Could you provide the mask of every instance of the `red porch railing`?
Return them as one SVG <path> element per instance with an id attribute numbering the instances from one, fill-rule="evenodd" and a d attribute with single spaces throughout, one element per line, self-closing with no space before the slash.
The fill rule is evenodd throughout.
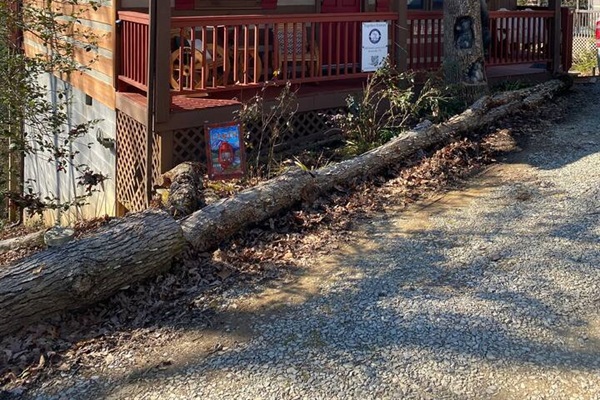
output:
<path id="1" fill-rule="evenodd" d="M 488 62 L 489 66 L 512 64 L 540 62 L 547 62 L 551 60 L 550 53 L 550 30 L 553 25 L 554 15 L 552 11 L 492 11 L 490 15 L 490 24 L 491 42 L 488 51 L 489 55 Z M 441 66 L 443 54 L 443 15 L 442 11 L 416 12 L 410 11 L 408 15 L 408 63 L 409 69 L 418 70 L 435 70 Z"/>
<path id="2" fill-rule="evenodd" d="M 417 71 L 424 70 L 435 70 L 441 67 L 443 52 L 443 11 L 409 11 L 408 16 L 408 63 L 407 61 L 408 69 Z"/>
<path id="3" fill-rule="evenodd" d="M 551 62 L 551 52 L 550 33 L 553 25 L 554 17 L 554 11 L 495 11 L 490 13 L 490 19 L 491 43 L 489 51 L 489 65 L 497 65 L 540 62 Z"/>
<path id="4" fill-rule="evenodd" d="M 257 87 L 274 80 L 288 80 L 294 83 L 301 83 L 367 77 L 361 70 L 361 22 L 383 21 L 388 22 L 388 32 L 390 56 L 393 60 L 394 24 L 397 19 L 397 13 L 383 13 L 365 13 L 234 16 L 179 16 L 171 18 L 170 83 L 173 94 L 232 90 L 242 87 Z M 132 12 L 121 12 L 118 17 L 122 22 L 122 63 L 119 74 L 119 79 L 142 90 L 146 90 L 148 15 Z"/>
<path id="5" fill-rule="evenodd" d="M 170 76 L 156 79 L 168 79 L 173 94 L 221 91 L 264 85 L 267 81 L 284 80 L 300 83 L 367 77 L 361 70 L 361 22 L 385 20 L 388 24 L 390 58 L 394 59 L 394 26 L 397 21 L 397 13 L 375 13 L 230 16 L 179 16 L 171 18 Z M 551 61 L 551 31 L 554 19 L 554 12 L 546 10 L 529 11 L 495 11 L 490 13 L 491 44 L 488 50 L 488 66 Z M 118 14 L 121 21 L 121 60 L 119 70 L 119 80 L 143 91 L 147 91 L 149 19 L 147 14 L 123 11 Z M 408 13 L 407 63 L 410 70 L 434 70 L 441 66 L 443 54 L 443 16 L 441 11 L 419 12 L 412 11 Z M 562 67 L 570 65 L 571 54 L 573 14 L 562 10 Z"/>
<path id="6" fill-rule="evenodd" d="M 149 14 L 121 11 L 118 18 L 122 21 L 121 31 L 119 70 L 118 77 L 120 81 L 144 91 L 147 91 L 148 70 L 149 48 Z"/>

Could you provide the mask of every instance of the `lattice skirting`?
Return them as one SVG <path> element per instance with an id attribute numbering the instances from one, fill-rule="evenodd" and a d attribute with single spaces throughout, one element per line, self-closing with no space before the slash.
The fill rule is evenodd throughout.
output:
<path id="1" fill-rule="evenodd" d="M 204 163 L 206 162 L 206 146 L 204 128 L 202 127 L 195 127 L 193 128 L 187 128 L 173 131 L 173 163 L 172 167 L 173 167 L 185 161 L 194 161 Z"/>
<path id="2" fill-rule="evenodd" d="M 117 201 L 129 211 L 141 211 L 149 206 L 149 191 L 146 183 L 147 171 L 145 148 L 147 131 L 145 126 L 123 112 L 117 111 Z M 158 183 L 161 173 L 185 161 L 194 161 L 206 164 L 206 148 L 204 128 L 200 126 L 172 131 L 154 135 L 151 145 L 151 188 Z M 343 111 L 343 107 L 317 111 L 310 111 L 296 114 L 292 121 L 292 130 L 286 133 L 275 149 L 276 154 L 286 154 L 296 152 L 319 145 L 337 133 L 329 124 L 329 117 Z M 262 155 L 267 153 L 269 140 L 268 130 L 262 134 L 259 126 L 247 126 L 248 157 L 254 158 L 260 147 Z M 168 136 L 172 145 L 164 147 L 161 135 Z M 172 149 L 172 154 L 165 157 L 161 151 L 167 151 L 168 147 Z M 163 165 L 160 160 L 170 160 Z"/>
<path id="3" fill-rule="evenodd" d="M 117 111 L 117 201 L 129 211 L 140 211 L 146 209 L 149 203 L 148 188 L 146 182 L 147 176 L 146 141 L 147 130 L 145 126 L 126 114 Z M 154 135 L 151 145 L 151 180 L 150 185 L 156 184 L 161 172 L 160 158 L 161 152 L 160 139 L 159 135 Z"/>
<path id="4" fill-rule="evenodd" d="M 573 53 L 575 58 L 582 55 L 587 52 L 596 52 L 596 44 L 595 37 L 577 36 L 573 36 Z"/>
<path id="5" fill-rule="evenodd" d="M 296 114 L 292 121 L 292 130 L 286 133 L 274 150 L 278 154 L 291 153 L 313 147 L 326 140 L 337 132 L 331 129 L 329 122 L 329 117 L 345 110 L 342 108 L 311 111 Z M 206 163 L 206 149 L 205 136 L 203 127 L 196 127 L 173 131 L 173 166 L 185 161 L 196 161 Z M 261 127 L 254 125 L 246 127 L 247 138 L 248 158 L 254 157 L 259 148 L 263 154 L 267 153 L 270 132 L 266 131 L 261 136 Z"/>

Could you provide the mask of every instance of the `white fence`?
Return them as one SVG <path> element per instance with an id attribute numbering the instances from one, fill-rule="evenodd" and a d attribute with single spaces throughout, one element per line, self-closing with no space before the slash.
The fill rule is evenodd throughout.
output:
<path id="1" fill-rule="evenodd" d="M 600 11 L 594 10 L 575 10 L 573 32 L 573 51 L 574 55 L 586 51 L 593 51 L 596 49 L 595 38 L 595 27 L 596 21 L 600 19 Z"/>

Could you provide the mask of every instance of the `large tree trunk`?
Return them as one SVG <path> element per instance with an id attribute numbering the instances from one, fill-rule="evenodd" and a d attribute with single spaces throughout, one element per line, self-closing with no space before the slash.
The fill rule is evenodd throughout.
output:
<path id="1" fill-rule="evenodd" d="M 444 0 L 444 53 L 443 70 L 445 79 L 447 83 L 460 85 L 467 103 L 474 101 L 487 93 L 488 89 L 484 63 L 484 52 L 482 34 L 481 6 L 480 2 L 485 0 Z"/>
<path id="2" fill-rule="evenodd" d="M 568 85 L 555 80 L 531 89 L 482 98 L 468 110 L 443 124 L 429 125 L 410 131 L 380 147 L 348 161 L 313 171 L 293 170 L 259 186 L 244 191 L 233 197 L 210 205 L 181 220 L 180 225 L 166 213 L 154 211 L 135 214 L 108 226 L 93 236 L 72 242 L 64 246 L 47 250 L 11 266 L 0 268 L 0 335 L 13 331 L 24 325 L 63 310 L 86 306 L 108 297 L 123 287 L 158 274 L 168 269 L 173 258 L 180 254 L 186 242 L 202 251 L 210 250 L 242 228 L 270 217 L 302 200 L 309 201 L 336 185 L 346 183 L 359 176 L 371 175 L 406 158 L 416 151 L 445 141 L 458 134 L 480 128 L 522 108 L 532 109 Z"/>
<path id="3" fill-rule="evenodd" d="M 53 248 L 38 253 L 15 265 L 0 268 L 0 335 L 17 330 L 22 326 L 63 310 L 82 307 L 93 304 L 112 295 L 124 286 L 158 274 L 167 270 L 173 258 L 181 252 L 185 244 L 180 227 L 166 212 L 148 211 L 129 216 L 118 222 L 112 223 L 93 235 L 67 244 L 61 247 Z"/>

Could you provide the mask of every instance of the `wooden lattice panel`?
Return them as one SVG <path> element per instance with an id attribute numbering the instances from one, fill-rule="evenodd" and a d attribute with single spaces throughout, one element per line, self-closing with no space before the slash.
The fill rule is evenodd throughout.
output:
<path id="1" fill-rule="evenodd" d="M 343 107 L 316 111 L 310 111 L 296 114 L 292 121 L 292 130 L 286 133 L 275 149 L 275 153 L 291 153 L 313 147 L 334 135 L 337 131 L 331 129 L 330 116 L 344 111 Z M 172 161 L 174 166 L 186 161 L 206 162 L 206 147 L 204 127 L 196 127 L 192 128 L 173 130 L 173 150 Z M 268 129 L 261 137 L 261 127 L 256 124 L 250 124 L 245 128 L 246 134 L 246 145 L 249 159 L 254 157 L 260 147 L 262 156 L 268 153 L 269 133 Z M 159 168 L 158 162 L 152 164 L 155 171 Z M 153 152 L 161 151 L 159 145 Z"/>
<path id="2" fill-rule="evenodd" d="M 154 134 L 153 137 L 151 149 L 152 155 L 151 154 L 152 166 L 152 186 L 157 185 L 162 172 L 161 159 L 161 138 L 159 134 Z"/>
<path id="3" fill-rule="evenodd" d="M 204 127 L 187 128 L 173 131 L 173 165 L 177 165 L 185 161 L 195 161 L 204 163 L 206 160 L 206 148 L 204 131 Z"/>
<path id="4" fill-rule="evenodd" d="M 316 110 L 296 114 L 292 120 L 292 129 L 284 134 L 275 149 L 276 153 L 286 153 L 308 149 L 328 138 L 338 131 L 331 129 L 330 116 L 346 111 L 342 108 L 332 108 L 334 109 Z M 249 134 L 248 136 L 250 157 L 260 148 L 263 155 L 267 153 L 270 132 L 269 129 L 262 135 L 262 146 L 261 143 L 261 127 L 255 124 L 251 124 L 246 129 Z"/>
<path id="5" fill-rule="evenodd" d="M 117 112 L 117 200 L 130 211 L 139 211 L 145 209 L 148 203 L 145 181 L 146 181 L 146 159 L 145 155 L 146 141 L 146 127 L 129 116 L 121 112 Z"/>

